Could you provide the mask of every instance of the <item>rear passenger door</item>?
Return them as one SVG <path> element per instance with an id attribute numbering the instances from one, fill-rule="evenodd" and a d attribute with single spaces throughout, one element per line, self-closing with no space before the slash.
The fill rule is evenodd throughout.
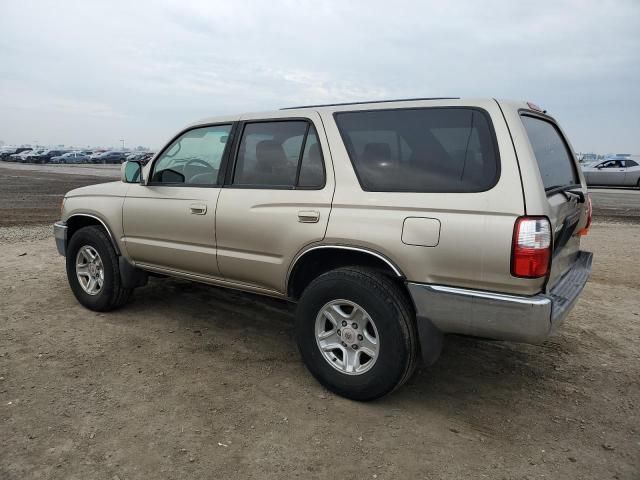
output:
<path id="1" fill-rule="evenodd" d="M 283 291 L 288 268 L 297 253 L 307 245 L 324 239 L 334 188 L 334 180 L 328 147 L 320 118 L 314 111 L 303 117 L 290 117 L 285 113 L 279 118 L 244 117 L 238 128 L 233 148 L 234 152 L 218 202 L 216 224 L 218 263 L 221 275 L 228 280 L 270 290 Z"/>

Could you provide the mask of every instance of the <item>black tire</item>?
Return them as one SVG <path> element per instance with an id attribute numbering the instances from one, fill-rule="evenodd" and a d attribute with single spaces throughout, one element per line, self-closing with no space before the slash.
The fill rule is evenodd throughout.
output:
<path id="1" fill-rule="evenodd" d="M 372 270 L 358 267 L 346 267 L 327 272 L 314 280 L 305 290 L 298 304 L 296 314 L 296 331 L 297 343 L 304 362 L 307 367 L 317 380 L 328 389 L 341 396 L 360 401 L 369 401 L 383 396 L 402 386 L 412 375 L 416 367 L 419 351 L 414 311 L 408 298 L 398 285 L 385 276 Z M 380 343 L 377 360 L 369 370 L 357 375 L 350 375 L 335 369 L 323 355 L 316 341 L 315 323 L 317 315 L 324 305 L 335 299 L 344 299 L 355 303 L 364 308 L 374 322 L 378 331 Z"/>
<path id="2" fill-rule="evenodd" d="M 72 291 L 79 302 L 88 309 L 96 311 L 109 311 L 120 307 L 129 299 L 132 289 L 122 288 L 118 257 L 107 233 L 101 226 L 89 226 L 80 229 L 72 235 L 66 253 L 66 269 L 68 281 Z M 97 251 L 101 258 L 104 269 L 104 282 L 99 293 L 92 295 L 84 291 L 76 275 L 76 259 L 78 252 L 83 246 L 91 246 Z"/>

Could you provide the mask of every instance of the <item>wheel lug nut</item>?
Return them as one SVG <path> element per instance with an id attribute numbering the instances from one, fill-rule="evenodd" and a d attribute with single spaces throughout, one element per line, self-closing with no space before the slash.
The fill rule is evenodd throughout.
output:
<path id="1" fill-rule="evenodd" d="M 355 351 L 356 350 L 358 349 L 358 345 L 354 344 L 353 343 L 352 347 Z"/>
<path id="2" fill-rule="evenodd" d="M 355 329 L 359 328 L 358 327 L 357 323 L 353 322 L 355 323 L 352 323 L 352 327 Z"/>
<path id="3" fill-rule="evenodd" d="M 342 346 L 346 347 L 347 346 L 345 342 L 341 342 Z"/>
<path id="4" fill-rule="evenodd" d="M 346 321 L 342 321 L 342 326 L 345 327 L 347 326 L 347 322 Z"/>
<path id="5" fill-rule="evenodd" d="M 363 336 L 362 335 L 358 335 L 358 337 L 357 335 L 358 341 L 362 341 L 363 340 Z"/>
<path id="6" fill-rule="evenodd" d="M 339 328 L 337 331 L 337 335 L 340 336 L 341 335 L 341 331 Z"/>

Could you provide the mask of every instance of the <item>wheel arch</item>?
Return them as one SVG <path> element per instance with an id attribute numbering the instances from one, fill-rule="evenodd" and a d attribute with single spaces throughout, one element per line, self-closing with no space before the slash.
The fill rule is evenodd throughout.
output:
<path id="1" fill-rule="evenodd" d="M 288 296 L 294 299 L 299 298 L 302 293 L 312 280 L 323 273 L 336 268 L 347 266 L 361 266 L 370 267 L 381 271 L 394 278 L 403 280 L 405 276 L 397 265 L 386 256 L 376 251 L 363 247 L 347 245 L 317 245 L 306 249 L 297 255 L 289 268 L 286 279 L 285 290 Z"/>
<path id="2" fill-rule="evenodd" d="M 85 213 L 75 213 L 67 218 L 66 222 L 68 230 L 67 231 L 67 237 L 68 241 L 72 238 L 73 234 L 83 227 L 94 225 L 102 226 L 106 231 L 109 238 L 114 248 L 117 255 L 121 255 L 120 249 L 110 228 L 105 220 L 93 214 Z"/>

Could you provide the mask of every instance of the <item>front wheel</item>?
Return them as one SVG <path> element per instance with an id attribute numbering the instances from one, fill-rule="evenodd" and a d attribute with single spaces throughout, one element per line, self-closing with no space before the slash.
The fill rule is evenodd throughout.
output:
<path id="1" fill-rule="evenodd" d="M 306 366 L 319 382 L 332 391 L 344 397 L 363 401 L 378 398 L 398 388 L 408 380 L 415 369 L 418 353 L 418 344 L 414 313 L 409 301 L 397 284 L 383 275 L 372 270 L 356 267 L 348 267 L 330 271 L 316 278 L 305 290 L 298 304 L 296 315 L 296 333 L 298 346 Z"/>
<path id="2" fill-rule="evenodd" d="M 66 269 L 68 281 L 75 296 L 82 305 L 91 310 L 100 311 L 108 311 L 119 307 L 127 301 L 133 289 L 123 288 L 120 275 L 118 257 L 108 236 L 102 227 L 90 226 L 79 229 L 71 238 L 66 253 Z"/>

